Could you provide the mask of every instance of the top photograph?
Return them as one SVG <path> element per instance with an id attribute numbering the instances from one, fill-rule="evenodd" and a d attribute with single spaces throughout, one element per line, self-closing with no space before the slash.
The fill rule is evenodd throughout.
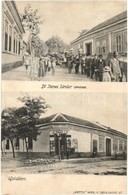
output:
<path id="1" fill-rule="evenodd" d="M 13 81 L 35 81 L 39 82 L 44 81 L 71 81 L 94 82 L 127 82 L 127 1 L 48 1 L 2 1 L 2 23 L 1 27 L 2 45 L 2 80 Z"/>

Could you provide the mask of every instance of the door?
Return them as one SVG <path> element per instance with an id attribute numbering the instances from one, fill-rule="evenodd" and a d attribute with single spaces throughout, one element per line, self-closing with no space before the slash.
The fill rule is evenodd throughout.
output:
<path id="1" fill-rule="evenodd" d="M 106 156 L 111 156 L 111 139 L 107 138 L 106 141 Z"/>
<path id="2" fill-rule="evenodd" d="M 93 156 L 97 156 L 97 140 L 93 140 Z"/>
<path id="3" fill-rule="evenodd" d="M 86 55 L 89 56 L 87 55 L 92 55 L 92 43 L 87 43 L 86 46 Z"/>

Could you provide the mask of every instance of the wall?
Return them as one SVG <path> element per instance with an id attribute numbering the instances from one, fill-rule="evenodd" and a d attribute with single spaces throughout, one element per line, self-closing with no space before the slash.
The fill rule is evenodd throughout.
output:
<path id="1" fill-rule="evenodd" d="M 70 130 L 68 134 L 71 135 L 71 141 L 73 139 L 77 139 L 78 141 L 78 151 L 76 152 L 90 152 L 90 134 L 85 132 L 81 132 Z"/>
<path id="2" fill-rule="evenodd" d="M 19 56 L 11 54 L 3 53 L 2 54 L 2 63 L 3 65 L 8 64 L 14 63 L 19 61 L 23 61 L 22 57 L 20 54 Z"/>
<path id="3" fill-rule="evenodd" d="M 127 40 L 126 36 L 127 22 L 126 21 L 119 24 L 113 26 L 106 29 L 101 30 L 101 31 L 94 33 L 90 35 L 85 36 L 87 37 L 82 38 L 76 42 L 71 44 L 72 47 L 74 51 L 78 53 L 78 49 L 77 49 L 79 44 L 83 44 L 83 51 L 86 51 L 84 42 L 88 42 L 86 41 L 93 39 L 93 47 L 92 49 L 94 55 L 96 52 L 96 40 L 101 38 L 105 36 L 106 36 L 107 39 L 106 54 L 103 54 L 104 58 L 106 57 L 107 53 L 115 50 L 115 43 L 114 45 L 115 40 L 114 36 L 117 31 L 122 31 L 124 35 L 122 40 L 123 44 L 123 49 L 122 47 L 123 53 L 126 53 L 126 44 Z M 110 46 L 110 42 L 111 40 L 111 44 Z M 111 39 L 110 37 L 111 35 Z"/>
<path id="4" fill-rule="evenodd" d="M 46 131 L 44 131 L 37 137 L 37 141 L 33 141 L 33 150 L 31 151 L 36 152 L 50 152 L 50 145 L 49 140 L 50 142 L 50 136 L 49 138 L 50 133 L 47 129 Z"/>

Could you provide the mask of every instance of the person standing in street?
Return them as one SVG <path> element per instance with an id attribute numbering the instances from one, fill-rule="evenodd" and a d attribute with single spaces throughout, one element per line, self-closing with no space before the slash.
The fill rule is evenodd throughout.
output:
<path id="1" fill-rule="evenodd" d="M 112 74 L 112 80 L 116 82 L 119 82 L 122 76 L 121 74 L 121 70 L 119 64 L 118 56 L 118 52 L 114 51 L 113 54 L 113 59 L 110 60 L 110 66 Z"/>
<path id="2" fill-rule="evenodd" d="M 103 69 L 105 66 L 105 60 L 103 59 L 101 53 L 99 56 L 98 65 L 99 79 L 100 82 L 102 82 L 103 78 Z"/>

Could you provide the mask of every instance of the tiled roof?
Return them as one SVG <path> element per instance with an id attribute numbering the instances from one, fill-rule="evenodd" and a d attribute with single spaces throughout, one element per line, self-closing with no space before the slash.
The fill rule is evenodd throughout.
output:
<path id="1" fill-rule="evenodd" d="M 125 11 L 121 13 L 103 22 L 94 27 L 86 32 L 84 32 L 73 41 L 72 42 L 78 41 L 76 40 L 83 36 L 87 36 L 87 35 L 103 28 L 113 24 L 117 22 L 127 18 L 127 11 Z"/>
<path id="2" fill-rule="evenodd" d="M 54 114 L 50 116 L 43 118 L 42 118 L 38 121 L 38 125 L 41 126 L 46 126 L 48 124 L 63 123 L 72 124 L 76 125 L 85 126 L 91 129 L 101 130 L 102 131 L 107 131 L 105 132 L 109 133 L 120 136 L 127 138 L 125 137 L 127 136 L 123 133 L 110 128 L 111 127 L 107 127 L 98 123 L 91 122 L 87 120 L 85 120 L 78 118 L 70 116 L 65 114 L 60 113 L 58 114 Z"/>

